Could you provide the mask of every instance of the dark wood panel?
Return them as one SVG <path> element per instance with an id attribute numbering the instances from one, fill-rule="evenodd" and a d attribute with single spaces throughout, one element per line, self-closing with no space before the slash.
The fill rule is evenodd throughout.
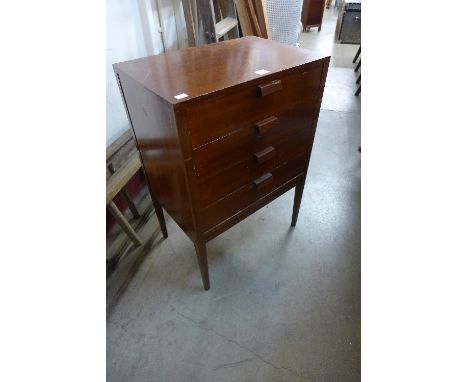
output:
<path id="1" fill-rule="evenodd" d="M 322 23 L 325 6 L 325 0 L 304 0 L 303 5 L 302 14 L 301 18 L 304 29 L 308 27 L 318 27 L 320 32 Z"/>
<path id="2" fill-rule="evenodd" d="M 194 166 L 193 170 L 195 175 L 201 177 L 217 172 L 222 171 L 227 168 L 247 159 L 251 159 L 256 153 L 269 146 L 274 146 L 282 140 L 287 139 L 300 130 L 310 128 L 314 119 L 318 114 L 318 105 L 304 103 L 300 103 L 297 107 L 286 111 L 278 116 L 279 124 L 264 134 L 259 134 L 253 123 L 249 127 L 238 130 L 214 143 L 203 146 L 193 152 Z"/>
<path id="3" fill-rule="evenodd" d="M 204 233 L 204 239 L 207 241 L 211 240 L 243 220 L 286 192 L 302 183 L 304 178 L 303 173 L 291 179 L 271 192 L 257 199 L 256 201 L 245 208 L 237 212 L 233 215 L 210 229 Z"/>
<path id="4" fill-rule="evenodd" d="M 306 103 L 311 103 L 317 100 L 323 64 L 314 63 L 298 69 L 291 75 L 278 75 L 267 77 L 258 83 L 223 97 L 218 97 L 199 103 L 188 108 L 188 126 L 190 133 L 192 147 L 196 148 L 204 144 L 214 141 L 218 138 L 228 135 L 234 131 L 251 125 L 289 109 L 299 101 Z M 269 83 L 275 79 L 282 79 L 282 89 L 266 96 L 258 96 L 258 84 Z"/>
<path id="5" fill-rule="evenodd" d="M 276 155 L 269 160 L 262 163 L 258 163 L 253 155 L 248 157 L 243 161 L 233 166 L 226 170 L 211 176 L 203 178 L 199 182 L 199 197 L 201 206 L 205 206 L 217 200 L 243 186 L 265 173 L 305 152 L 310 152 L 314 132 L 312 128 L 300 130 L 287 139 L 279 142 L 274 146 L 276 150 Z"/>
<path id="6" fill-rule="evenodd" d="M 232 193 L 203 209 L 202 214 L 202 225 L 205 232 L 216 225 L 227 219 L 239 211 L 247 207 L 258 199 L 295 177 L 306 172 L 306 167 L 309 157 L 307 153 L 275 168 L 267 173 L 271 173 L 273 180 L 264 187 L 257 187 L 253 180 L 249 183 Z"/>
<path id="7" fill-rule="evenodd" d="M 195 232 L 191 212 L 191 205 L 189 201 L 187 186 L 185 179 L 185 171 L 178 133 L 175 123 L 172 107 L 155 94 L 142 87 L 135 81 L 124 74 L 119 73 L 120 82 L 127 106 L 129 115 L 153 201 L 160 204 L 174 220 L 189 236 L 194 237 Z"/>

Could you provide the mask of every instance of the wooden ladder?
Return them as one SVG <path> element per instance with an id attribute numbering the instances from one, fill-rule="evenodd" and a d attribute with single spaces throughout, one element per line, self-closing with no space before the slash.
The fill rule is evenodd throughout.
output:
<path id="1" fill-rule="evenodd" d="M 236 8 L 233 0 L 182 0 L 187 29 L 189 46 L 195 46 L 217 42 L 224 40 L 238 38 L 239 36 L 238 22 Z"/>

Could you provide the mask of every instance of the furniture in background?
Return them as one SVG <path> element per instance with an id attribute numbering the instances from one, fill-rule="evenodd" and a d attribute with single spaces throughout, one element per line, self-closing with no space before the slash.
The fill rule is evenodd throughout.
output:
<path id="1" fill-rule="evenodd" d="M 161 205 L 194 243 L 204 288 L 210 289 L 206 243 L 227 230 L 289 190 L 295 187 L 295 194 L 291 225 L 296 226 L 330 58 L 311 51 L 285 45 L 253 36 L 216 43 L 116 64 L 114 68 L 123 99 L 142 159 L 152 197 L 156 206 Z"/>
<path id="2" fill-rule="evenodd" d="M 140 157 L 134 141 L 132 131 L 128 129 L 106 149 L 106 165 L 107 169 L 106 190 L 106 203 L 107 209 L 122 229 L 108 235 L 106 254 L 107 294 L 107 313 L 109 313 L 128 284 L 151 247 L 159 231 L 155 229 L 155 223 L 151 220 L 155 211 L 158 218 L 163 236 L 167 238 L 167 233 L 162 208 L 156 203 L 153 208 L 149 195 L 144 195 L 140 198 L 138 203 L 134 201 L 126 187 L 126 185 L 142 167 Z M 118 194 L 122 195 L 133 217 L 132 219 L 127 218 L 114 201 Z"/>
<path id="3" fill-rule="evenodd" d="M 186 23 L 188 40 L 189 46 L 196 46 L 239 37 L 238 22 L 236 10 L 234 4 L 234 0 L 182 0 L 183 9 Z"/>
<path id="4" fill-rule="evenodd" d="M 335 33 L 335 41 L 339 43 L 350 44 L 361 44 L 361 0 L 345 0 L 339 11 Z"/>
<path id="5" fill-rule="evenodd" d="M 317 27 L 320 32 L 322 23 L 326 0 L 304 0 L 303 3 L 301 21 L 302 19 L 303 29 L 305 31 L 312 27 Z"/>
<path id="6" fill-rule="evenodd" d="M 246 36 L 251 35 L 266 38 L 271 38 L 265 4 L 265 0 L 182 0 L 182 2 L 187 29 L 187 33 L 189 46 L 196 46 L 239 38 L 240 34 L 239 27 L 239 22 L 241 27 L 242 36 Z"/>

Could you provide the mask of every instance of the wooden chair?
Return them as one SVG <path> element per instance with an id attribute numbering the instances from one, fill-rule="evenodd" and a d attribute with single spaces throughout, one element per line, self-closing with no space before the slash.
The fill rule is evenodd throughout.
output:
<path id="1" fill-rule="evenodd" d="M 163 211 L 160 205 L 153 203 L 149 194 L 142 191 L 139 196 L 137 205 L 132 198 L 126 186 L 129 181 L 142 167 L 139 154 L 135 145 L 133 134 L 129 129 L 107 148 L 106 157 L 107 176 L 106 183 L 106 208 L 115 219 L 122 230 L 109 235 L 106 253 L 107 295 L 107 314 L 109 314 L 137 271 L 139 266 L 149 252 L 159 231 L 156 227 L 149 226 L 150 221 L 152 226 L 155 222 L 153 211 L 154 211 L 159 223 L 162 234 L 165 239 L 168 235 Z M 128 220 L 115 203 L 114 199 L 118 194 L 122 195 L 132 215 L 132 219 Z"/>

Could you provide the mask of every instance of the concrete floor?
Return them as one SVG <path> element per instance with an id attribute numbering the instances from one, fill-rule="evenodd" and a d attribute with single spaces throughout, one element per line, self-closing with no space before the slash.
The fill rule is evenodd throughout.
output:
<path id="1" fill-rule="evenodd" d="M 208 244 L 211 290 L 203 291 L 193 245 L 172 220 L 168 220 L 169 239 L 158 241 L 107 321 L 107 381 L 198 381 L 202 382 L 253 381 L 263 382 L 328 381 L 360 381 L 360 164 L 360 98 L 354 96 L 356 76 L 352 69 L 351 61 L 357 49 L 356 45 L 337 45 L 332 43 L 337 11 L 331 10 L 325 12 L 325 22 L 320 33 L 315 30 L 301 35 L 301 47 L 321 50 L 326 54 L 333 54 L 297 226 L 292 230 L 290 223 L 293 201 L 293 190 L 287 193 Z"/>

